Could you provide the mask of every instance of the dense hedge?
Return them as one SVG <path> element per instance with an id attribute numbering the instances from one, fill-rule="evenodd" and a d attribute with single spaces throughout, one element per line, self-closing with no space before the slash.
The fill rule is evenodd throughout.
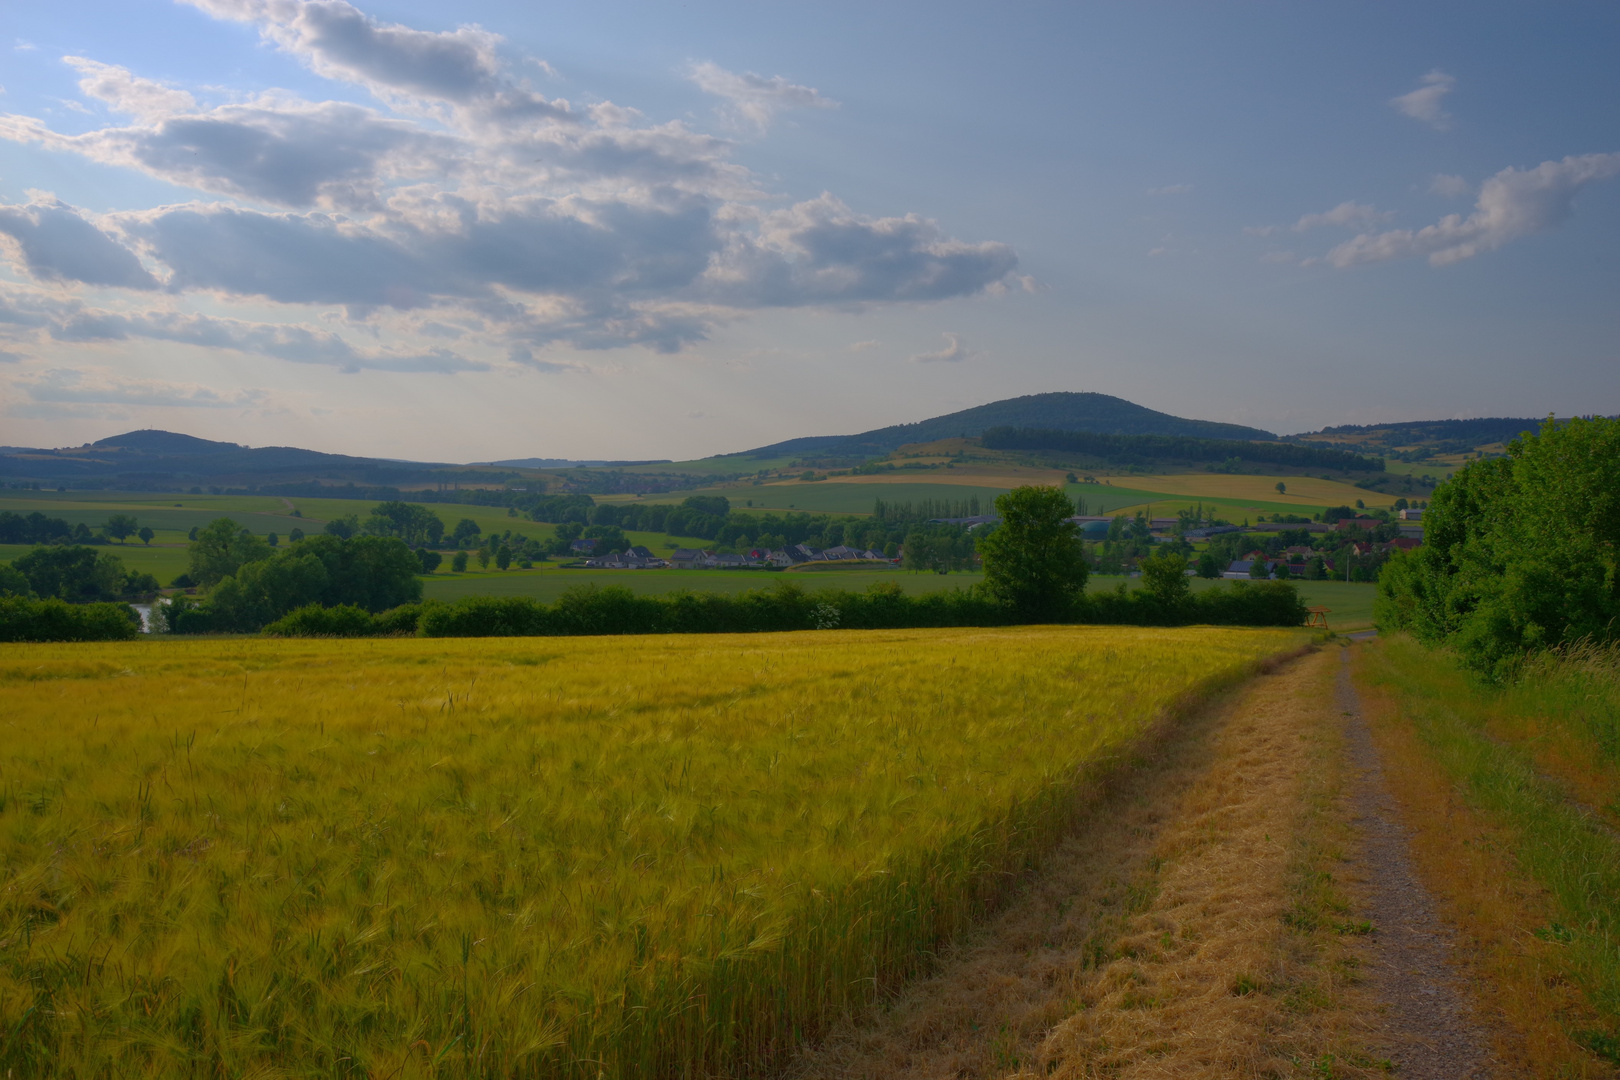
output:
<path id="1" fill-rule="evenodd" d="M 111 603 L 71 604 L 56 598 L 36 600 L 19 597 L 0 597 L 0 642 L 77 642 L 130 640 L 139 634 L 140 618 L 128 604 Z"/>
<path id="2" fill-rule="evenodd" d="M 1471 461 L 1435 491 L 1424 517 L 1425 543 L 1391 559 L 1381 575 L 1373 616 L 1381 631 L 1407 630 L 1424 643 L 1454 647 L 1467 666 L 1492 678 L 1512 677 L 1529 654 L 1577 642 L 1608 643 L 1620 637 L 1620 419 L 1579 418 L 1565 422 L 1548 421 L 1539 433 L 1511 441 L 1506 457 Z"/>
<path id="3" fill-rule="evenodd" d="M 569 590 L 554 605 L 523 597 L 471 597 L 453 603 L 427 602 L 372 616 L 358 608 L 303 607 L 265 630 L 276 636 L 359 636 L 415 633 L 430 637 L 572 636 L 662 633 L 738 633 L 840 628 L 865 629 L 1009 625 L 1020 621 L 1012 611 L 973 589 L 907 596 L 893 582 L 875 585 L 863 592 L 836 590 L 808 592 L 796 584 L 781 582 L 771 588 L 733 595 L 686 592 L 642 597 L 623 587 L 586 586 Z M 1308 613 L 1294 586 L 1283 582 L 1236 583 L 1169 600 L 1148 590 L 1125 590 L 1087 596 L 1059 622 L 1184 626 L 1190 624 L 1299 626 Z"/>
<path id="4" fill-rule="evenodd" d="M 318 604 L 310 604 L 299 608 L 265 627 L 264 633 L 271 636 L 290 637 L 351 637 L 408 635 L 417 633 L 421 604 L 407 604 L 376 615 L 357 605 L 343 605 L 324 607 Z"/>

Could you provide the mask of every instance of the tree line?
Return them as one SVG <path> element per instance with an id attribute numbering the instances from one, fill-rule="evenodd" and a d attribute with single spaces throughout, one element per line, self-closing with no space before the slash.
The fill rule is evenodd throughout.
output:
<path id="1" fill-rule="evenodd" d="M 1383 460 L 1336 449 L 1285 442 L 1258 442 L 1155 435 L 1122 435 L 1003 426 L 987 429 L 981 436 L 981 444 L 988 449 L 1056 451 L 1084 454 L 1122 463 L 1141 463 L 1155 458 L 1192 462 L 1226 463 L 1231 459 L 1296 467 L 1325 468 L 1350 471 L 1381 472 L 1386 468 Z"/>
<path id="2" fill-rule="evenodd" d="M 83 522 L 70 526 L 65 519 L 48 517 L 37 510 L 25 516 L 8 511 L 0 511 L 0 544 L 103 544 L 113 540 L 122 542 L 131 536 L 137 536 L 145 543 L 150 543 L 156 533 L 149 527 L 141 526 L 136 518 L 127 514 L 113 514 L 100 526 L 93 530 Z"/>
<path id="3" fill-rule="evenodd" d="M 1511 441 L 1504 457 L 1470 461 L 1434 492 L 1424 516 L 1424 546 L 1392 558 L 1380 578 L 1374 616 L 1381 630 L 1406 630 L 1426 644 L 1452 647 L 1469 667 L 1492 678 L 1510 678 L 1530 655 L 1587 642 L 1604 645 L 1620 639 L 1620 419 L 1578 418 L 1563 422 L 1548 420 L 1538 432 Z"/>

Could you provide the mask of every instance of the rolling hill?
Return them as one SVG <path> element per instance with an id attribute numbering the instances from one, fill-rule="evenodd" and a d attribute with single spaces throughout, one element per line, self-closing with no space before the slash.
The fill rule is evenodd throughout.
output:
<path id="1" fill-rule="evenodd" d="M 262 484 L 314 479 L 335 480 L 374 485 L 388 485 L 420 480 L 442 466 L 327 453 L 293 447 L 250 447 L 170 432 L 150 429 L 124 433 L 78 447 L 55 449 L 0 447 L 0 476 L 47 482 L 112 482 L 135 489 L 191 484 Z"/>
<path id="2" fill-rule="evenodd" d="M 1055 392 L 1008 399 L 909 424 L 898 424 L 853 435 L 801 437 L 746 451 L 741 455 L 755 458 L 802 457 L 864 458 L 888 454 L 903 444 L 966 436 L 976 436 L 993 427 L 1035 428 L 1064 431 L 1083 431 L 1112 435 L 1159 435 L 1212 439 L 1275 440 L 1276 434 L 1247 426 L 1174 417 L 1110 395 L 1085 392 Z"/>

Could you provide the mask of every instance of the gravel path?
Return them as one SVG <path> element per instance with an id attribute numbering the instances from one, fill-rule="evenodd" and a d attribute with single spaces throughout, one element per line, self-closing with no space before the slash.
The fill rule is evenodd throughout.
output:
<path id="1" fill-rule="evenodd" d="M 1371 734 L 1349 674 L 1349 649 L 1343 652 L 1337 683 L 1337 702 L 1344 715 L 1352 771 L 1350 792 L 1354 823 L 1362 834 L 1360 869 L 1367 883 L 1367 915 L 1375 926 L 1366 969 L 1370 989 L 1387 1007 L 1374 1030 L 1404 1080 L 1450 1080 L 1494 1075 L 1489 1036 L 1472 1017 L 1468 994 L 1451 962 L 1452 935 L 1437 913 L 1433 898 L 1415 875 L 1406 831 L 1398 819 Z"/>

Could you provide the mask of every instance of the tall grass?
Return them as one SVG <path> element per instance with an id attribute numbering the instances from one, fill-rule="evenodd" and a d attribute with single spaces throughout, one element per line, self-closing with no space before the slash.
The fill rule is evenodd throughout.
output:
<path id="1" fill-rule="evenodd" d="M 1394 692 L 1404 719 L 1468 803 L 1509 835 L 1518 867 L 1546 891 L 1557 917 L 1546 926 L 1523 928 L 1560 944 L 1561 967 L 1583 990 L 1603 1028 L 1571 1032 L 1594 1051 L 1620 1063 L 1620 831 L 1620 743 L 1620 657 L 1611 649 L 1579 646 L 1535 657 L 1512 686 L 1492 686 L 1465 671 L 1454 657 L 1400 636 L 1380 642 L 1363 667 L 1364 675 L 1375 687 Z"/>
<path id="2" fill-rule="evenodd" d="M 1086 777 L 1123 752 L 1157 716 L 1298 640 L 1283 631 L 1025 628 L 567 640 L 158 641 L 123 645 L 15 646 L 0 651 L 0 859 L 0 1067 L 17 1076 L 701 1076 L 769 1065 L 833 1017 L 927 966 L 931 952 L 995 903 L 1070 822 Z"/>

